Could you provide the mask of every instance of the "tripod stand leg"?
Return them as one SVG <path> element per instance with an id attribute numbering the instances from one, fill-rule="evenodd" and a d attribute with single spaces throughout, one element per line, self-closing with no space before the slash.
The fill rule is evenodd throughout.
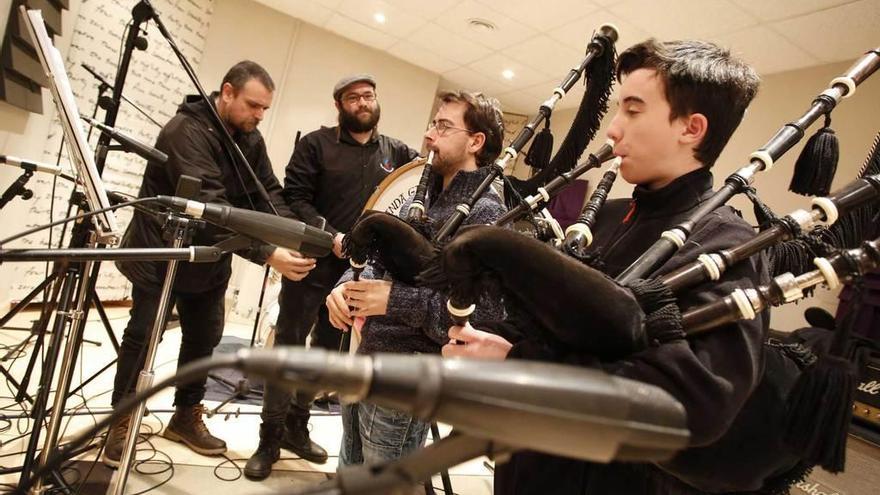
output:
<path id="1" fill-rule="evenodd" d="M 25 482 L 31 476 L 34 458 L 40 434 L 46 414 L 46 408 L 53 378 L 59 350 L 64 333 L 64 327 L 66 323 L 66 317 L 71 305 L 71 300 L 74 290 L 76 275 L 76 268 L 72 265 L 67 271 L 61 284 L 61 297 L 54 325 L 52 337 L 46 351 L 46 363 L 41 378 L 39 388 L 35 397 L 33 409 L 33 425 L 21 472 L 20 484 Z"/>
<path id="2" fill-rule="evenodd" d="M 154 378 L 154 363 L 161 335 L 165 327 L 170 304 L 171 294 L 179 261 L 174 260 L 168 262 L 165 278 L 156 315 L 150 337 L 144 363 L 144 367 L 140 373 L 136 387 L 137 394 L 153 386 Z M 122 495 L 129 475 L 134 458 L 138 434 L 146 406 L 145 402 L 140 402 L 131 414 L 128 431 L 118 468 L 112 477 L 106 493 L 110 495 Z M 183 218 L 174 219 L 172 247 L 177 248 L 182 246 L 189 227 L 189 222 Z"/>
<path id="3" fill-rule="evenodd" d="M 90 296 L 90 303 L 92 303 L 97 311 L 102 322 L 108 337 L 118 355 L 119 349 L 119 343 L 113 331 L 113 329 L 108 317 L 106 311 L 93 286 Z M 97 276 L 97 273 L 92 273 L 93 278 Z"/>
<path id="4" fill-rule="evenodd" d="M 9 310 L 0 320 L 0 327 L 4 326 L 15 316 L 29 304 L 34 297 L 45 289 L 47 285 L 51 283 L 56 278 L 56 274 L 54 273 L 46 278 L 20 301 Z M 7 359 L 5 356 L 3 360 Z"/>
<path id="5" fill-rule="evenodd" d="M 54 401 L 45 439 L 39 462 L 44 465 L 57 446 L 58 436 L 72 377 L 75 370 L 77 356 L 82 339 L 84 324 L 84 307 L 93 286 L 91 275 L 92 262 L 86 262 L 82 267 L 82 277 L 77 291 L 75 309 L 69 314 L 71 323 L 55 391 Z M 39 493 L 42 489 L 42 480 L 37 479 L 33 488 Z"/>
<path id="6" fill-rule="evenodd" d="M 64 263 L 60 263 L 55 265 L 54 282 L 50 299 L 48 303 L 44 302 L 39 322 L 36 329 L 37 336 L 28 365 L 16 396 L 16 402 L 21 402 L 25 396 L 39 353 L 51 316 L 55 311 L 58 306 L 59 296 L 65 283 L 71 284 L 72 282 L 67 282 L 68 274 L 59 275 L 68 271 L 68 266 Z"/>

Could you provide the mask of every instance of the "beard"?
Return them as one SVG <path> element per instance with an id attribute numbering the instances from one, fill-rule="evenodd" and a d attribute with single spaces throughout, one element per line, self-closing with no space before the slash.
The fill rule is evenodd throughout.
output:
<path id="1" fill-rule="evenodd" d="M 464 159 L 464 153 L 462 152 L 454 156 L 447 154 L 443 154 L 441 155 L 439 151 L 435 151 L 435 156 L 431 167 L 433 172 L 445 177 L 452 175 L 457 171 Z"/>
<path id="2" fill-rule="evenodd" d="M 344 109 L 340 109 L 338 119 L 340 127 L 348 132 L 357 133 L 361 133 L 370 131 L 375 128 L 379 120 L 381 111 L 378 102 L 374 110 L 364 105 L 351 113 Z"/>

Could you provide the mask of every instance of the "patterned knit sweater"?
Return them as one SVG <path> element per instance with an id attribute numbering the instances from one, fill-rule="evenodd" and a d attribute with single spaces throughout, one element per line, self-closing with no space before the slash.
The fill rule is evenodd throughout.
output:
<path id="1" fill-rule="evenodd" d="M 441 347 L 449 341 L 447 331 L 452 324 L 446 309 L 447 294 L 430 289 L 409 285 L 391 278 L 380 265 L 370 262 L 361 274 L 361 280 L 374 279 L 392 280 L 386 315 L 368 317 L 361 331 L 362 339 L 357 353 L 368 354 L 379 352 L 412 353 L 439 353 Z M 433 237 L 452 213 L 456 205 L 466 200 L 489 173 L 488 166 L 471 172 L 459 171 L 444 191 L 441 177 L 433 176 L 427 200 L 428 229 Z M 463 225 L 492 223 L 506 211 L 497 194 L 489 189 L 475 204 Z M 496 298 L 483 297 L 478 301 L 475 313 L 471 317 L 472 322 L 495 320 L 504 316 L 502 302 Z M 352 279 L 353 272 L 349 269 L 336 284 L 339 285 Z M 401 209 L 401 214 L 408 212 L 408 204 Z"/>

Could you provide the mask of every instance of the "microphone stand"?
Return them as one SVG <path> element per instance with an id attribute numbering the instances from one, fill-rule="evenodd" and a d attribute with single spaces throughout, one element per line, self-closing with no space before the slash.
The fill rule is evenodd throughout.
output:
<path id="1" fill-rule="evenodd" d="M 412 493 L 414 485 L 430 479 L 432 475 L 482 455 L 493 457 L 510 455 L 516 450 L 490 440 L 453 432 L 449 436 L 400 459 L 375 465 L 363 465 L 340 467 L 334 479 L 304 490 L 292 492 L 297 495 L 383 495 L 394 494 L 407 495 Z"/>
<path id="2" fill-rule="evenodd" d="M 154 367 L 156 354 L 162 333 L 166 325 L 172 290 L 179 260 L 170 260 L 167 266 L 165 278 L 160 296 L 157 312 L 148 342 L 147 351 L 143 368 L 139 375 L 136 387 L 136 394 L 152 387 L 155 376 Z M 111 478 L 106 494 L 122 495 L 134 460 L 137 440 L 147 401 L 140 401 L 130 416 L 129 427 L 118 468 Z M 188 218 L 169 213 L 164 229 L 166 239 L 170 238 L 171 248 L 176 249 L 181 247 L 192 238 L 193 230 L 199 222 Z"/>

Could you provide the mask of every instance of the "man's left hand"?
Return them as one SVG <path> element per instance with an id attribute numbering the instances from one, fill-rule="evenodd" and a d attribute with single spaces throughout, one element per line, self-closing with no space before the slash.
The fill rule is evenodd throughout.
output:
<path id="1" fill-rule="evenodd" d="M 493 360 L 504 360 L 511 349 L 512 344 L 500 336 L 487 332 L 475 329 L 468 323 L 464 326 L 451 326 L 448 333 L 451 342 L 443 346 L 441 352 L 444 357 L 462 357 Z"/>
<path id="2" fill-rule="evenodd" d="M 392 283 L 391 281 L 381 280 L 361 280 L 359 281 L 351 281 L 346 284 L 346 289 L 345 293 L 348 298 L 348 304 L 352 308 L 351 315 L 364 317 L 382 315 L 386 314 Z"/>

